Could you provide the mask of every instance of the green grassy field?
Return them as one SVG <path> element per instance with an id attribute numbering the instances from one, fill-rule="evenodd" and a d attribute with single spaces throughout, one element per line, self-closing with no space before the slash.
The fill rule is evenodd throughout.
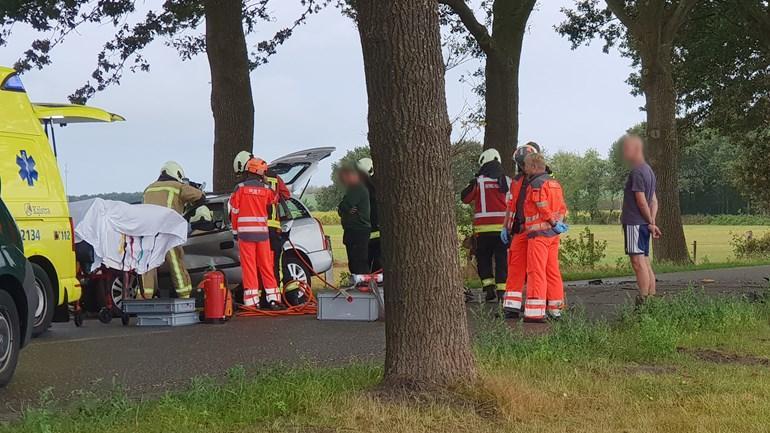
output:
<path id="1" fill-rule="evenodd" d="M 697 269 L 728 266 L 732 265 L 735 260 L 730 243 L 733 234 L 741 235 L 751 230 L 756 237 L 770 231 L 770 226 L 760 226 L 738 225 L 732 226 L 710 225 L 689 225 L 684 228 L 691 255 L 693 254 L 693 241 L 697 241 Z M 624 258 L 623 234 L 619 225 L 573 225 L 568 236 L 575 236 L 587 226 L 593 232 L 597 241 L 606 240 L 608 244 L 605 257 L 600 264 L 608 267 L 614 266 L 619 258 Z M 326 225 L 324 229 L 326 233 L 331 236 L 337 274 L 346 269 L 347 258 L 344 246 L 342 242 L 342 228 L 338 225 Z M 614 273 L 606 269 L 588 273 L 565 271 L 565 277 L 570 280 L 616 275 L 625 275 L 629 272 L 622 270 Z M 660 271 L 672 271 L 679 269 L 675 267 L 663 266 Z M 750 262 L 762 265 L 765 262 Z"/>
<path id="2" fill-rule="evenodd" d="M 735 298 L 711 299 L 695 291 L 650 302 L 637 312 L 626 311 L 618 323 L 589 322 L 577 311 L 571 311 L 547 333 L 525 334 L 519 326 L 488 318 L 480 323 L 475 342 L 476 358 L 480 373 L 478 382 L 440 395 L 410 394 L 403 398 L 376 392 L 382 376 L 382 365 L 367 363 L 338 368 L 288 367 L 261 370 L 255 377 L 242 368 L 231 368 L 224 378 L 193 378 L 186 390 L 133 399 L 118 391 L 106 399 L 79 393 L 66 401 L 66 410 L 51 400 L 36 408 L 25 408 L 19 421 L 0 426 L 0 433 L 131 433 L 378 432 L 420 433 L 435 432 L 494 433 L 498 432 L 649 433 L 701 432 L 738 433 L 766 432 L 770 405 L 770 338 L 770 304 Z"/>

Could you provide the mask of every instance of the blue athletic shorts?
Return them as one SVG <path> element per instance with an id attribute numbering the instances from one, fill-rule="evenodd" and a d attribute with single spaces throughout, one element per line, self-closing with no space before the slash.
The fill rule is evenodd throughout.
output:
<path id="1" fill-rule="evenodd" d="M 628 255 L 640 255 L 649 256 L 650 248 L 650 240 L 651 234 L 648 225 L 623 225 L 625 252 Z"/>

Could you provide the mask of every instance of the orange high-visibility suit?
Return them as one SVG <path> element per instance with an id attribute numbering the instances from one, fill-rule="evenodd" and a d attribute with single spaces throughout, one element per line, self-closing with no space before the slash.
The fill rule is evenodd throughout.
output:
<path id="1" fill-rule="evenodd" d="M 559 267 L 558 255 L 560 238 L 558 233 L 552 227 L 566 216 L 567 210 L 561 185 L 544 172 L 530 180 L 524 205 L 525 229 L 528 238 L 527 249 L 527 294 L 524 311 L 524 320 L 545 320 L 546 310 L 551 317 L 560 317 L 564 297 L 563 282 Z"/>
<path id="2" fill-rule="evenodd" d="M 269 238 L 268 223 L 268 207 L 277 201 L 278 195 L 268 184 L 257 178 L 250 178 L 238 184 L 230 199 L 230 216 L 233 233 L 237 236 L 241 263 L 244 294 L 244 305 L 253 306 L 259 303 L 260 291 L 260 279 L 265 291 L 267 303 L 280 303 L 280 293 L 273 270 L 274 260 Z"/>
<path id="3" fill-rule="evenodd" d="M 527 260 L 527 248 L 528 240 L 524 225 L 524 204 L 528 183 L 525 174 L 519 174 L 513 178 L 510 199 L 507 204 L 507 211 L 513 216 L 510 231 L 510 245 L 508 251 L 508 268 L 505 293 L 503 300 L 503 309 L 513 312 L 517 312 L 522 309 L 523 290 L 526 278 Z"/>

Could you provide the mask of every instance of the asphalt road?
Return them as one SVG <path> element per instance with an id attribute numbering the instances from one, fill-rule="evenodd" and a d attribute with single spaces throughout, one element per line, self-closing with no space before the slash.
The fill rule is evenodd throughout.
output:
<path id="1" fill-rule="evenodd" d="M 70 395 L 79 395 L 82 391 L 102 393 L 120 386 L 131 395 L 147 394 L 153 395 L 188 384 L 191 377 L 206 375 L 220 375 L 233 366 L 242 365 L 248 368 L 281 364 L 287 365 L 306 364 L 325 366 L 343 365 L 360 360 L 378 360 L 384 357 L 384 322 L 319 322 L 313 316 L 278 318 L 239 318 L 224 325 L 200 325 L 178 328 L 152 328 L 122 327 L 118 319 L 108 326 L 88 319 L 83 328 L 76 328 L 72 323 L 56 324 L 48 333 L 32 342 L 22 353 L 18 369 L 11 385 L 0 391 L 0 420 L 13 418 L 26 406 L 37 405 L 43 393 L 49 393 L 55 400 L 66 401 Z M 769 286 L 765 278 L 770 276 L 770 266 L 668 274 L 659 276 L 659 291 L 664 294 L 675 292 L 691 284 L 703 286 L 709 294 L 757 292 Z M 635 297 L 635 287 L 631 278 L 613 278 L 600 285 L 577 282 L 567 284 L 567 295 L 569 303 L 583 305 L 590 317 L 613 316 L 620 306 Z"/>

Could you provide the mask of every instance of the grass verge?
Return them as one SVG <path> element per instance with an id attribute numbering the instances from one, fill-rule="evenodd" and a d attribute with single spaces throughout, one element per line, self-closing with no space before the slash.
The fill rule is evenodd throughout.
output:
<path id="1" fill-rule="evenodd" d="M 382 373 L 379 366 L 361 365 L 335 369 L 274 369 L 252 377 L 239 368 L 231 369 L 224 380 L 201 378 L 193 380 L 188 389 L 148 401 L 130 399 L 118 391 L 109 399 L 83 399 L 63 412 L 50 404 L 26 412 L 20 421 L 0 428 L 1 433 L 117 432 L 167 433 L 184 432 L 228 433 L 253 432 L 546 432 L 559 431 L 582 432 L 766 432 L 770 402 L 770 306 L 765 299 L 711 298 L 692 290 L 666 300 L 655 300 L 637 312 L 625 311 L 618 322 L 588 322 L 580 311 L 572 311 L 548 332 L 534 336 L 519 325 L 491 319 L 483 321 L 476 337 L 476 353 L 482 373 L 477 389 L 461 391 L 459 401 L 381 401 L 368 391 L 378 383 Z"/>

